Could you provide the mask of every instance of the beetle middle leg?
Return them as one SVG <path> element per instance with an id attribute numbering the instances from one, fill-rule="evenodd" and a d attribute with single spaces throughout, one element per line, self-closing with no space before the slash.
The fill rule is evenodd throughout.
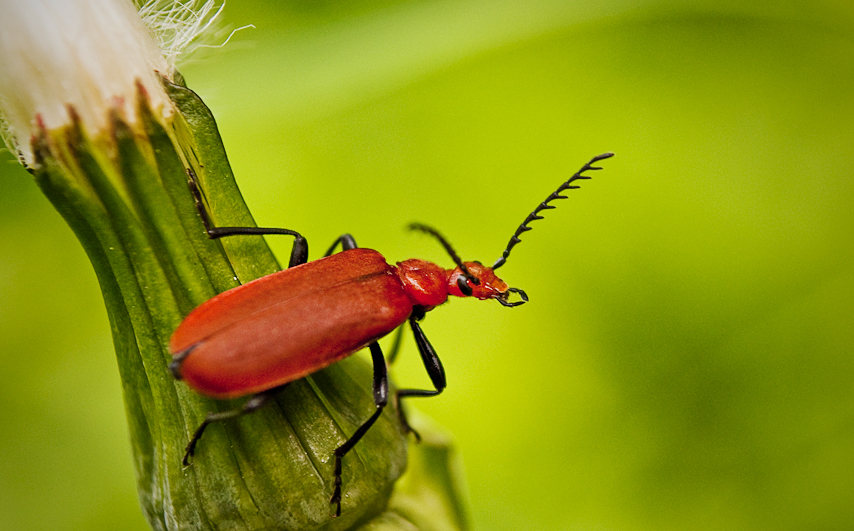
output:
<path id="1" fill-rule="evenodd" d="M 341 491 L 342 479 L 342 459 L 359 441 L 377 420 L 381 414 L 388 401 L 388 393 L 389 387 L 386 363 L 380 345 L 376 342 L 369 345 L 373 366 L 373 394 L 376 410 L 356 431 L 355 433 L 334 451 L 334 491 L 330 500 L 330 504 L 336 504 L 336 517 L 341 515 L 341 501 L 342 495 Z"/>
<path id="2" fill-rule="evenodd" d="M 235 418 L 246 414 L 253 413 L 269 403 L 275 396 L 285 388 L 288 384 L 284 384 L 261 392 L 254 395 L 245 402 L 241 408 L 220 412 L 209 412 L 203 422 L 198 426 L 186 448 L 182 462 L 185 467 L 190 465 L 189 459 L 194 453 L 197 444 L 205 430 L 210 424 Z"/>
<path id="3" fill-rule="evenodd" d="M 327 251 L 324 255 L 325 258 L 331 255 L 340 242 L 343 251 L 359 248 L 353 236 L 348 233 L 343 235 L 336 239 L 332 245 Z"/>
<path id="4" fill-rule="evenodd" d="M 188 185 L 195 201 L 195 205 L 209 239 L 216 239 L 227 236 L 238 235 L 287 235 L 294 236 L 294 240 L 288 267 L 292 267 L 308 262 L 308 244 L 306 239 L 297 232 L 289 229 L 279 228 L 251 227 L 214 227 L 203 201 L 202 194 L 197 182 L 197 177 L 192 169 L 187 168 L 188 179 Z"/>

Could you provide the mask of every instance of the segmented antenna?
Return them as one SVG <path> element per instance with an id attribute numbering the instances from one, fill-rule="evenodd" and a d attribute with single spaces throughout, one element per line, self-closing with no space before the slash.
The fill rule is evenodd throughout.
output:
<path id="1" fill-rule="evenodd" d="M 471 282 L 476 285 L 480 284 L 480 280 L 473 276 L 449 243 L 437 230 L 429 226 L 419 223 L 410 223 L 407 228 L 410 230 L 415 230 L 427 233 L 435 237 L 443 246 L 453 261 L 460 269 L 464 276 Z"/>
<path id="2" fill-rule="evenodd" d="M 609 152 L 596 156 L 587 163 L 577 172 L 544 200 L 534 211 L 530 213 L 519 227 L 511 238 L 501 257 L 495 263 L 492 268 L 494 270 L 504 265 L 509 254 L 512 248 L 521 241 L 519 236 L 532 229 L 527 225 L 535 220 L 544 219 L 538 213 L 544 210 L 557 208 L 547 203 L 557 199 L 564 199 L 567 197 L 559 194 L 565 190 L 581 188 L 578 185 L 572 186 L 571 183 L 577 180 L 584 179 L 590 179 L 591 177 L 583 175 L 585 171 L 603 169 L 591 165 L 597 162 L 612 157 L 615 153 Z"/>

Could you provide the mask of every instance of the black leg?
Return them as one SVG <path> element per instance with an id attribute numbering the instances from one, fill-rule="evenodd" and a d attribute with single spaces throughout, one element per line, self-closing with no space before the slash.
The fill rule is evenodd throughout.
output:
<path id="1" fill-rule="evenodd" d="M 444 390 L 447 384 L 444 369 L 437 354 L 417 322 L 423 315 L 414 314 L 409 321 L 414 334 L 417 346 L 426 370 L 434 386 L 435 390 L 405 389 L 398 390 L 395 396 L 398 408 L 399 418 L 405 430 L 410 431 L 415 435 L 416 439 L 420 440 L 420 436 L 408 423 L 400 402 L 401 398 L 413 396 L 420 397 L 436 396 Z"/>
<path id="2" fill-rule="evenodd" d="M 202 195 L 197 183 L 196 176 L 192 169 L 187 168 L 187 173 L 189 177 L 188 185 L 194 197 L 196 208 L 199 213 L 204 227 L 209 238 L 216 239 L 227 236 L 238 235 L 289 235 L 295 237 L 288 268 L 308 262 L 308 245 L 306 240 L 297 232 L 289 229 L 279 228 L 245 227 L 214 227 L 204 205 Z"/>
<path id="3" fill-rule="evenodd" d="M 254 412 L 263 407 L 288 384 L 287 384 L 267 390 L 250 397 L 241 408 L 217 413 L 209 412 L 204 420 L 195 431 L 187 447 L 182 461 L 184 466 L 189 466 L 189 459 L 194 453 L 196 446 L 207 426 L 215 422 L 223 421 Z"/>
<path id="4" fill-rule="evenodd" d="M 327 251 L 323 256 L 330 256 L 338 245 L 340 243 L 343 251 L 359 248 L 358 247 L 352 235 L 348 234 L 344 234 L 337 239 Z"/>
<path id="5" fill-rule="evenodd" d="M 444 369 L 437 354 L 423 332 L 415 317 L 411 317 L 410 322 L 421 357 L 435 390 L 402 389 L 397 392 L 398 397 L 415 396 L 434 396 L 439 394 L 443 391 L 447 384 Z"/>
<path id="6" fill-rule="evenodd" d="M 370 348 L 374 372 L 373 379 L 373 392 L 376 410 L 356 431 L 353 435 L 334 451 L 334 491 L 330 500 L 330 504 L 336 504 L 336 517 L 341 515 L 342 459 L 359 441 L 377 420 L 381 414 L 388 401 L 388 391 L 389 387 L 386 364 L 379 343 L 375 342 L 370 345 Z"/>

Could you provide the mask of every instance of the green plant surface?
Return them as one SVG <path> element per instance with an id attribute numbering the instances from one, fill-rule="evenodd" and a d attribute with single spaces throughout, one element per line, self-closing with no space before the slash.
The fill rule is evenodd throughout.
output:
<path id="1" fill-rule="evenodd" d="M 527 3 L 524 10 L 508 2 L 366 1 L 346 3 L 231 2 L 223 13 L 228 23 L 257 25 L 181 71 L 215 113 L 242 194 L 259 224 L 297 229 L 313 243 L 312 257 L 345 231 L 394 260 L 416 257 L 447 261 L 435 241 L 403 230 L 410 221 L 430 223 L 447 235 L 465 260 L 494 261 L 525 214 L 592 156 L 610 150 L 618 154 L 523 237 L 500 274 L 529 294 L 531 303 L 518 308 L 456 300 L 430 314 L 423 325 L 447 369 L 449 386 L 441 396 L 417 404 L 452 434 L 465 464 L 474 529 L 844 529 L 854 520 L 853 424 L 854 185 L 853 12 L 847 2 L 649 2 Z M 11 529 L 147 529 L 137 502 L 128 433 L 106 313 L 91 266 L 68 227 L 7 153 L 0 169 L 0 421 L 0 527 Z M 400 386 L 429 386 L 409 336 L 394 373 Z M 281 260 L 288 255 L 288 241 L 268 240 Z"/>

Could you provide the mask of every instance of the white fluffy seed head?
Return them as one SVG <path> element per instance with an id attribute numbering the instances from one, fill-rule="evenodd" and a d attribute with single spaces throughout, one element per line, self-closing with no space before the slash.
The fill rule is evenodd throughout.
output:
<path id="1" fill-rule="evenodd" d="M 213 1 L 205 1 L 196 10 L 194 1 L 179 2 L 159 0 L 149 0 L 137 11 L 131 0 L 5 0 L 0 23 L 0 126 L 8 147 L 16 153 L 23 164 L 33 164 L 30 142 L 38 120 L 49 130 L 67 125 L 70 120 L 68 108 L 73 107 L 85 129 L 94 136 L 106 131 L 110 112 L 115 110 L 132 124 L 136 121 L 137 82 L 149 96 L 151 108 L 165 118 L 173 112 L 171 102 L 161 86 L 158 75 L 170 78 L 176 58 L 209 26 L 220 10 Z"/>

